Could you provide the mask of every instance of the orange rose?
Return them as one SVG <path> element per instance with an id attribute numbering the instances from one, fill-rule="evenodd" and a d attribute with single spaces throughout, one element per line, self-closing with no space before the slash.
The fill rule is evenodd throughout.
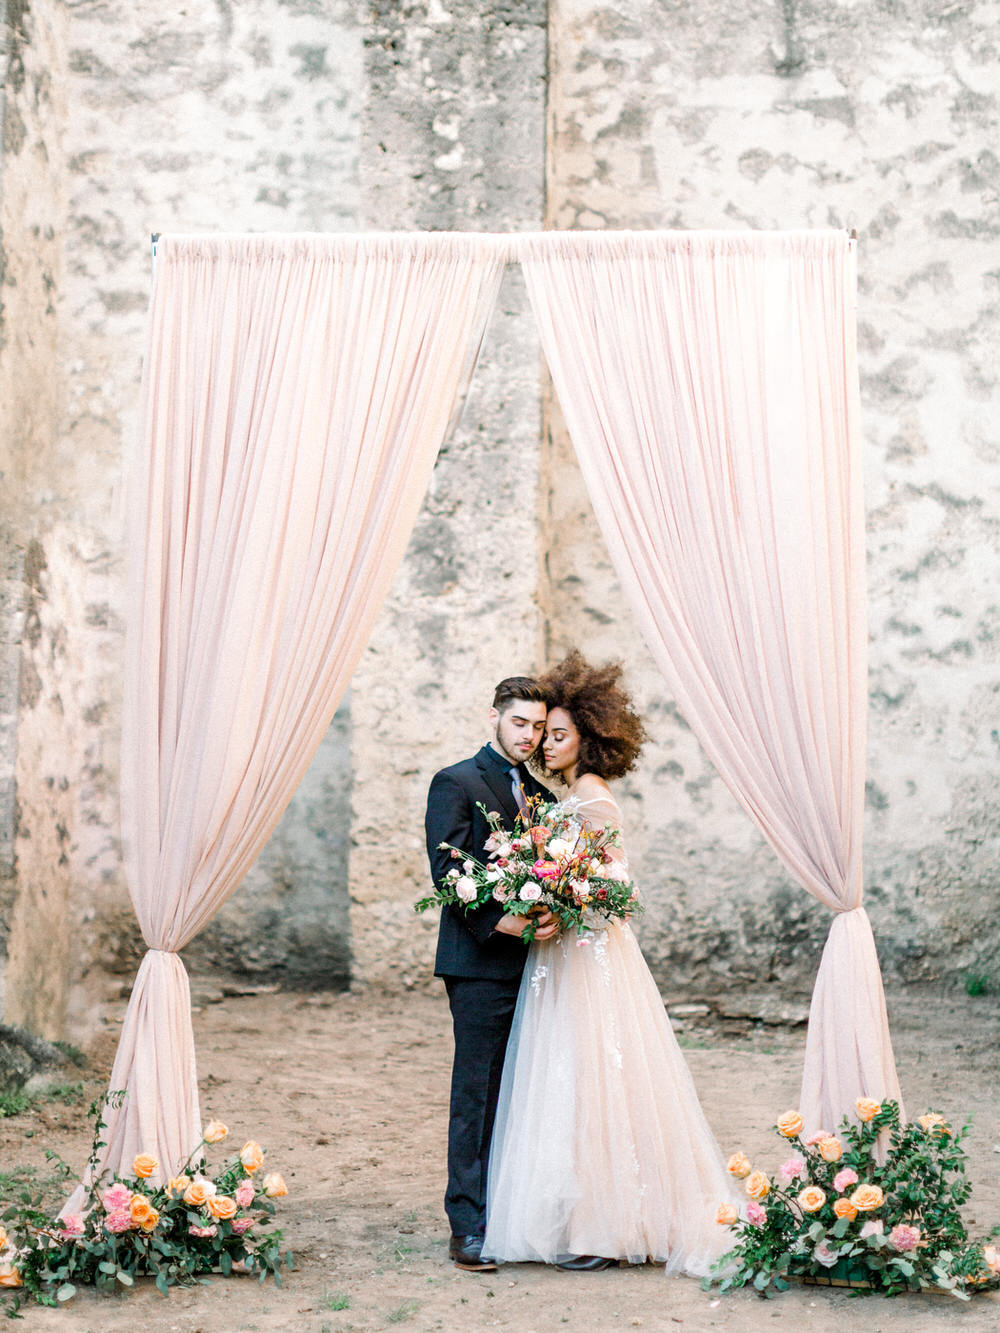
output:
<path id="1" fill-rule="evenodd" d="M 811 1185 L 802 1190 L 797 1197 L 797 1202 L 804 1213 L 815 1212 L 822 1208 L 826 1201 L 826 1193 L 816 1185 Z"/>
<path id="2" fill-rule="evenodd" d="M 936 1113 L 928 1113 L 923 1116 L 918 1118 L 918 1122 L 927 1134 L 935 1133 L 939 1133 L 943 1135 L 950 1135 L 950 1129 L 943 1115 Z"/>
<path id="3" fill-rule="evenodd" d="M 742 1152 L 738 1152 L 731 1157 L 727 1163 L 727 1170 L 730 1174 L 739 1179 L 745 1179 L 750 1173 L 752 1168 L 748 1158 Z"/>
<path id="4" fill-rule="evenodd" d="M 849 1197 L 850 1201 L 854 1207 L 863 1212 L 874 1211 L 881 1207 L 884 1202 L 884 1195 L 880 1187 L 874 1185 L 862 1184 Z"/>
<path id="5" fill-rule="evenodd" d="M 212 1144 L 218 1143 L 226 1137 L 229 1132 L 228 1128 L 223 1122 L 213 1119 L 205 1128 L 203 1132 L 203 1139 L 205 1143 Z"/>
<path id="6" fill-rule="evenodd" d="M 732 1226 L 738 1221 L 738 1210 L 732 1204 L 724 1203 L 719 1205 L 716 1215 L 716 1222 L 721 1225 Z"/>
<path id="7" fill-rule="evenodd" d="M 134 1159 L 132 1165 L 132 1172 L 135 1177 L 145 1179 L 149 1178 L 157 1170 L 159 1163 L 154 1157 L 144 1154 L 139 1154 Z"/>
<path id="8" fill-rule="evenodd" d="M 3 1225 L 0 1223 L 0 1251 L 4 1248 L 7 1242 L 7 1233 Z"/>
<path id="9" fill-rule="evenodd" d="M 830 1135 L 820 1140 L 817 1146 L 821 1155 L 826 1162 L 831 1163 L 838 1161 L 841 1158 L 843 1150 L 841 1141 L 835 1136 Z"/>
<path id="10" fill-rule="evenodd" d="M 208 1200 L 217 1193 L 217 1189 L 211 1182 L 199 1177 L 192 1181 L 190 1185 L 184 1190 L 183 1201 L 196 1207 L 204 1207 Z"/>
<path id="11" fill-rule="evenodd" d="M 140 1229 L 147 1233 L 151 1233 L 157 1225 L 160 1219 L 160 1214 L 156 1209 L 150 1208 L 147 1214 L 139 1222 Z"/>
<path id="12" fill-rule="evenodd" d="M 130 1215 L 134 1224 L 140 1225 L 155 1211 L 146 1196 L 140 1193 L 136 1193 L 132 1197 L 130 1204 Z"/>
<path id="13" fill-rule="evenodd" d="M 761 1171 L 754 1171 L 745 1179 L 745 1190 L 750 1198 L 759 1201 L 765 1198 L 770 1191 L 770 1183 L 765 1173 Z"/>
<path id="14" fill-rule="evenodd" d="M 262 1183 L 265 1195 L 271 1198 L 287 1196 L 288 1192 L 286 1184 L 281 1174 L 273 1171 L 265 1176 Z"/>
<path id="15" fill-rule="evenodd" d="M 181 1175 L 170 1179 L 166 1187 L 166 1191 L 170 1197 L 177 1197 L 182 1195 L 191 1182 L 191 1178 L 186 1175 Z"/>
<path id="16" fill-rule="evenodd" d="M 803 1120 L 798 1110 L 790 1110 L 779 1117 L 776 1123 L 776 1127 L 781 1135 L 789 1139 L 798 1138 L 803 1128 Z"/>
<path id="17" fill-rule="evenodd" d="M 856 1112 L 860 1121 L 867 1123 L 871 1121 L 882 1109 L 880 1103 L 870 1098 L 859 1098 L 856 1102 Z"/>
<path id="18" fill-rule="evenodd" d="M 10 1264 L 0 1265 L 0 1288 L 14 1288 L 22 1286 L 22 1280 L 19 1272 L 17 1268 Z"/>
<path id="19" fill-rule="evenodd" d="M 838 1218 L 846 1218 L 852 1221 L 857 1217 L 858 1211 L 848 1198 L 844 1197 L 837 1198 L 833 1205 L 833 1211 Z"/>
<path id="20" fill-rule="evenodd" d="M 246 1171 L 251 1174 L 258 1170 L 264 1161 L 264 1154 L 259 1144 L 254 1141 L 247 1141 L 240 1153 L 240 1161 Z"/>
<path id="21" fill-rule="evenodd" d="M 228 1220 L 235 1216 L 238 1206 L 233 1198 L 223 1195 L 217 1195 L 208 1200 L 208 1209 L 212 1216 L 220 1220 Z"/>

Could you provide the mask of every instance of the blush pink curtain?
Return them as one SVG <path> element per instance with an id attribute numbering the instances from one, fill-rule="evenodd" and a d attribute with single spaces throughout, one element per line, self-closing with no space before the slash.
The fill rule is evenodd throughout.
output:
<path id="1" fill-rule="evenodd" d="M 523 238 L 518 248 L 551 373 L 608 550 L 649 645 L 686 718 L 724 780 L 796 879 L 837 915 L 829 932 L 811 1006 L 801 1105 L 808 1126 L 832 1129 L 859 1096 L 899 1097 L 873 932 L 862 904 L 862 830 L 865 766 L 866 666 L 865 559 L 853 297 L 853 253 L 844 233 L 570 233 Z"/>
<path id="2" fill-rule="evenodd" d="M 134 482 L 122 774 L 122 815 L 129 888 L 148 951 L 139 968 L 109 1086 L 129 1092 L 120 1111 L 109 1113 L 102 1167 L 125 1170 L 140 1150 L 160 1160 L 160 1177 L 174 1173 L 201 1139 L 188 981 L 178 953 L 233 892 L 279 820 L 337 708 L 401 558 L 439 449 L 462 397 L 502 277 L 506 248 L 490 237 L 421 236 L 160 238 L 156 260 L 139 461 Z"/>

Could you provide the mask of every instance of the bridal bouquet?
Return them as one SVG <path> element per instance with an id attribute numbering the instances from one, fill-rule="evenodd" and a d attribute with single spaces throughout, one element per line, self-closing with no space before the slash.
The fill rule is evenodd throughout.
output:
<path id="1" fill-rule="evenodd" d="M 735 1232 L 736 1246 L 714 1266 L 719 1276 L 705 1280 L 704 1286 L 719 1281 L 721 1289 L 751 1285 L 762 1294 L 787 1288 L 789 1277 L 815 1284 L 868 1288 L 891 1297 L 907 1290 L 936 1289 L 966 1301 L 971 1293 L 1000 1286 L 1000 1246 L 970 1241 L 959 1210 L 970 1194 L 962 1146 L 968 1127 L 954 1133 L 942 1115 L 931 1112 L 904 1126 L 897 1103 L 860 1099 L 856 1102 L 857 1125 L 844 1118 L 839 1135 L 822 1130 L 802 1140 L 803 1120 L 796 1110 L 780 1116 L 775 1128 L 795 1149 L 774 1178 L 754 1168 L 742 1152 L 734 1154 L 727 1164 L 730 1175 L 742 1181 L 748 1199 L 742 1211 L 727 1202 L 719 1206 L 717 1221 Z M 888 1137 L 888 1149 L 883 1162 L 875 1146 Z"/>
<path id="2" fill-rule="evenodd" d="M 623 919 L 641 909 L 636 889 L 623 865 L 613 857 L 610 849 L 620 845 L 620 834 L 609 826 L 592 828 L 567 804 L 531 797 L 511 832 L 504 827 L 502 816 L 479 805 L 491 830 L 483 849 L 489 856 L 485 863 L 443 842 L 439 848 L 449 851 L 455 862 L 433 894 L 414 904 L 419 913 L 433 906 L 455 904 L 469 911 L 492 900 L 503 905 L 508 913 L 531 917 L 548 908 L 558 919 L 563 929 L 575 928 L 579 934 L 604 926 L 612 918 Z M 523 936 L 527 941 L 533 938 L 535 927 L 530 921 Z"/>
<path id="3" fill-rule="evenodd" d="M 54 1218 L 41 1207 L 41 1198 L 26 1189 L 19 1203 L 0 1212 L 0 1287 L 15 1290 L 15 1302 L 6 1312 L 13 1317 L 29 1297 L 51 1307 L 71 1299 L 81 1283 L 109 1292 L 129 1289 L 140 1276 L 151 1276 L 164 1295 L 172 1285 L 193 1283 L 209 1272 L 255 1274 L 262 1282 L 269 1272 L 280 1286 L 280 1267 L 293 1261 L 290 1253 L 281 1251 L 282 1232 L 269 1230 L 275 1210 L 273 1200 L 289 1193 L 279 1172 L 261 1173 L 265 1155 L 257 1142 L 250 1141 L 212 1174 L 202 1159 L 202 1146 L 219 1142 L 229 1133 L 225 1124 L 212 1120 L 181 1172 L 161 1186 L 150 1182 L 159 1165 L 151 1155 L 137 1154 L 127 1175 L 91 1179 L 83 1213 Z M 97 1172 L 103 1105 L 96 1102 L 90 1109 L 97 1123 L 88 1168 L 88 1180 Z M 52 1152 L 46 1154 L 65 1180 L 73 1170 Z M 125 1093 L 110 1093 L 105 1101 L 119 1104 Z"/>

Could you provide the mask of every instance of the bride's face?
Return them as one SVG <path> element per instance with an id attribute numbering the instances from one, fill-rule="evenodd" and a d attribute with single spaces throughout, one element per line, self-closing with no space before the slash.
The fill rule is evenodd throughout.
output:
<path id="1" fill-rule="evenodd" d="M 546 722 L 546 730 L 543 742 L 543 751 L 546 768 L 552 772 L 563 773 L 575 765 L 579 755 L 579 733 L 569 712 L 562 708 L 556 707 L 549 710 Z"/>

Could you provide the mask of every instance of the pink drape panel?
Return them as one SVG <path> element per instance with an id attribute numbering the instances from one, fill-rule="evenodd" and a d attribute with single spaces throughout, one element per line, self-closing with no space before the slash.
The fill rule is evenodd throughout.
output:
<path id="1" fill-rule="evenodd" d="M 835 912 L 812 1003 L 801 1104 L 808 1126 L 832 1128 L 860 1095 L 899 1097 L 873 933 L 861 903 L 866 693 L 865 555 L 853 307 L 853 256 L 844 233 L 666 233 L 571 233 L 522 239 L 519 251 L 552 377 L 608 549 L 650 647 L 687 720 L 724 780 L 797 880 Z"/>
<path id="2" fill-rule="evenodd" d="M 174 1172 L 201 1138 L 187 977 L 176 953 L 218 910 L 252 864 L 291 798 L 346 688 L 406 544 L 438 451 L 466 385 L 502 275 L 505 247 L 488 238 L 429 235 L 413 237 L 161 238 L 156 262 L 139 465 L 132 495 L 132 541 L 123 743 L 122 814 L 130 892 L 149 952 L 140 966 L 110 1081 L 130 1094 L 109 1120 L 104 1165 L 115 1171 L 141 1150 L 157 1156 L 164 1174 Z"/>

